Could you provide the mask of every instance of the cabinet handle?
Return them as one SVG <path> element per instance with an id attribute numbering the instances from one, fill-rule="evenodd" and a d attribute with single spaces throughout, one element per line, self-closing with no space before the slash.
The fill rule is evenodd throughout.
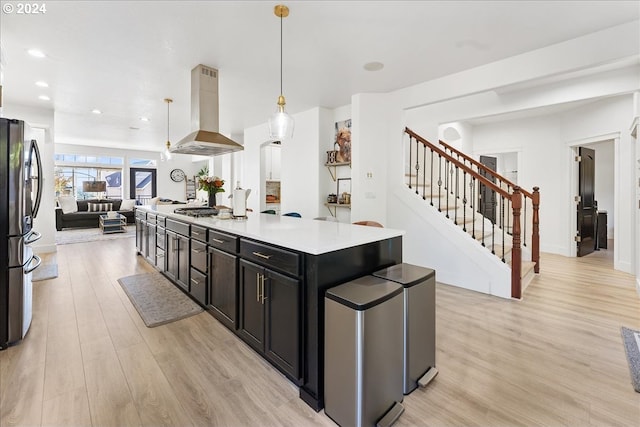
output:
<path id="1" fill-rule="evenodd" d="M 205 250 L 196 249 L 192 249 L 192 252 L 197 253 L 203 253 L 204 251 Z"/>
<path id="2" fill-rule="evenodd" d="M 192 230 L 192 235 L 198 235 L 198 236 L 202 234 L 198 232 Z"/>
<path id="3" fill-rule="evenodd" d="M 220 239 L 219 239 L 214 238 L 210 239 L 217 243 L 221 243 L 219 244 L 225 243 L 225 241 Z"/>
<path id="4" fill-rule="evenodd" d="M 253 255 L 260 257 L 267 260 L 271 258 L 273 256 L 271 255 L 266 255 L 259 252 L 252 252 Z"/>
<path id="5" fill-rule="evenodd" d="M 160 257 L 164 257 L 164 253 L 157 253 L 156 256 L 160 258 Z"/>
<path id="6" fill-rule="evenodd" d="M 258 273 L 256 273 L 256 277 L 257 283 L 256 281 L 257 297 L 257 302 L 260 302 L 260 274 Z"/>
<path id="7" fill-rule="evenodd" d="M 262 305 L 264 305 L 264 301 L 268 298 L 266 297 L 265 296 L 265 292 L 264 287 L 265 281 L 265 277 L 266 276 L 262 275 L 261 280 L 262 293 L 262 297 L 261 301 Z"/>
<path id="8" fill-rule="evenodd" d="M 200 283 L 196 280 L 195 279 L 191 279 L 191 281 L 192 283 L 197 285 L 198 284 Z"/>

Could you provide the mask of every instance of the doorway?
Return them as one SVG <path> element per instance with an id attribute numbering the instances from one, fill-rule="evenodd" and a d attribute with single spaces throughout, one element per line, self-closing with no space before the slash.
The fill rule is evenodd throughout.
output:
<path id="1" fill-rule="evenodd" d="M 571 146 L 571 221 L 573 233 L 571 237 L 571 256 L 593 258 L 601 251 L 607 251 L 611 256 L 604 258 L 615 263 L 614 240 L 616 213 L 616 174 L 615 170 L 616 144 L 617 138 L 600 137 L 582 140 Z"/>
<path id="2" fill-rule="evenodd" d="M 130 179 L 129 184 L 130 194 L 130 198 L 136 200 L 136 205 L 146 205 L 151 199 L 157 196 L 156 169 L 144 168 L 130 168 Z"/>

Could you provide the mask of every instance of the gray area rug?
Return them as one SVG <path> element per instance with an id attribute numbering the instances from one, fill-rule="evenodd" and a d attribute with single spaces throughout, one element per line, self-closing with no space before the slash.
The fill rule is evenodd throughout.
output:
<path id="1" fill-rule="evenodd" d="M 117 279 L 139 313 L 146 326 L 151 328 L 185 318 L 199 313 L 204 310 L 187 296 L 166 278 L 159 273 L 145 273 Z"/>
<path id="2" fill-rule="evenodd" d="M 126 225 L 126 232 L 122 233 L 115 233 L 103 234 L 99 228 L 65 229 L 61 231 L 56 231 L 56 244 L 58 245 L 78 243 L 126 238 L 131 238 L 135 237 L 135 224 Z"/>
<path id="3" fill-rule="evenodd" d="M 629 366 L 632 384 L 636 392 L 640 393 L 640 331 L 633 330 L 625 327 L 621 327 L 621 332 Z"/>
<path id="4" fill-rule="evenodd" d="M 32 274 L 32 281 L 41 281 L 51 279 L 58 277 L 58 265 L 54 263 L 55 264 L 43 264 L 34 270 Z"/>

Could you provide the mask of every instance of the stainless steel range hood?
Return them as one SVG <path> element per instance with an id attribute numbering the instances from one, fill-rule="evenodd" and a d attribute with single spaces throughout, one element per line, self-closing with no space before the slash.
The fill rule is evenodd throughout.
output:
<path id="1" fill-rule="evenodd" d="M 218 70 L 204 65 L 199 65 L 191 71 L 191 127 L 194 131 L 172 146 L 171 153 L 191 154 L 207 156 L 214 156 L 244 150 L 243 146 L 226 137 L 218 132 L 219 128 L 218 76 Z"/>

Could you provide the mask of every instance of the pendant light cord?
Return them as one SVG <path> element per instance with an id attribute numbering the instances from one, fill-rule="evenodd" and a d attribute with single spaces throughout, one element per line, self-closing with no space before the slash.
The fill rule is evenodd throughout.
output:
<path id="1" fill-rule="evenodd" d="M 280 17 L 280 57 L 281 55 L 280 62 L 280 85 L 281 89 L 280 94 L 281 96 L 283 93 L 283 17 L 281 12 Z"/>
<path id="2" fill-rule="evenodd" d="M 171 102 L 167 101 L 167 142 L 169 142 L 169 107 L 170 103 Z"/>

